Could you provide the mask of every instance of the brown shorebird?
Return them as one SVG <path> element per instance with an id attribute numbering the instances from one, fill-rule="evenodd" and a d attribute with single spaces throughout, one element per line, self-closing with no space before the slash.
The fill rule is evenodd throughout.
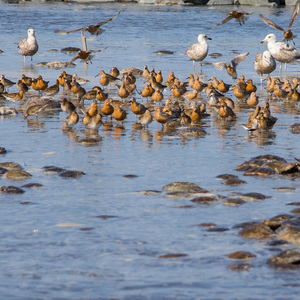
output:
<path id="1" fill-rule="evenodd" d="M 214 26 L 208 29 L 212 29 L 217 27 L 218 26 L 226 23 L 232 19 L 235 19 L 241 25 L 243 25 L 248 18 L 248 16 L 252 14 L 253 13 L 249 13 L 242 11 L 231 11 L 226 18 L 221 21 L 221 22 Z"/>
<path id="2" fill-rule="evenodd" d="M 75 33 L 81 31 L 88 31 L 90 34 L 95 35 L 103 34 L 104 30 L 100 28 L 103 25 L 109 22 L 114 20 L 115 19 L 119 16 L 120 12 L 118 12 L 115 16 L 105 21 L 92 25 L 90 25 L 86 27 L 82 27 L 78 29 L 69 31 L 62 31 L 58 30 L 54 32 L 60 34 L 68 34 Z"/>
<path id="3" fill-rule="evenodd" d="M 88 62 L 86 63 L 91 62 L 91 59 L 95 56 L 91 54 L 99 52 L 98 53 L 103 51 L 108 48 L 106 47 L 100 50 L 91 50 L 87 51 L 79 50 L 77 56 L 76 56 L 69 62 L 70 64 L 74 62 L 75 60 L 80 59 L 83 61 Z"/>
<path id="4" fill-rule="evenodd" d="M 226 68 L 227 72 L 233 79 L 237 79 L 237 74 L 236 69 L 239 63 L 243 62 L 247 57 L 249 55 L 249 51 L 248 53 L 244 53 L 237 56 L 231 60 L 231 64 L 223 62 L 212 63 L 212 66 L 216 68 L 218 70 L 222 70 Z"/>

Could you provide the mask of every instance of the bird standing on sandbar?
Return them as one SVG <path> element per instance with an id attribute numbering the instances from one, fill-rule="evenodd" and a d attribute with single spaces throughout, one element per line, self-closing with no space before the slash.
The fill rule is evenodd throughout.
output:
<path id="1" fill-rule="evenodd" d="M 37 53 L 38 49 L 38 45 L 37 40 L 35 36 L 35 32 L 34 29 L 30 28 L 29 30 L 28 28 L 28 35 L 27 39 L 23 39 L 19 44 L 18 46 L 19 50 L 19 53 L 24 56 L 24 64 L 26 64 L 26 56 L 31 56 L 31 64 L 32 62 L 32 56 Z"/>
<path id="2" fill-rule="evenodd" d="M 199 34 L 198 37 L 198 43 L 191 46 L 189 48 L 185 53 L 192 61 L 193 59 L 193 71 L 195 74 L 195 61 L 200 61 L 201 63 L 201 73 L 202 71 L 202 62 L 206 57 L 208 53 L 209 48 L 207 42 L 207 40 L 212 40 L 204 34 Z"/>

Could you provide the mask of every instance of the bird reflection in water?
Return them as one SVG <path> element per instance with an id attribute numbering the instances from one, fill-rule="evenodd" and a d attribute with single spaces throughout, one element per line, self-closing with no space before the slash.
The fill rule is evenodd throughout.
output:
<path id="1" fill-rule="evenodd" d="M 252 142 L 259 146 L 273 145 L 275 142 L 276 137 L 276 133 L 274 131 L 270 130 L 258 130 L 251 132 L 248 136 L 247 140 L 248 142 Z"/>
<path id="2" fill-rule="evenodd" d="M 38 131 L 43 128 L 44 128 L 45 124 L 45 122 L 43 121 L 38 120 L 40 119 L 28 119 L 26 118 L 25 120 L 27 123 L 28 128 L 33 129 L 30 131 Z"/>

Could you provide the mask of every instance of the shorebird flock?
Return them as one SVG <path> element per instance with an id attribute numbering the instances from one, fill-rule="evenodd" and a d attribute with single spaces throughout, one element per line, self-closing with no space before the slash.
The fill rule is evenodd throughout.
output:
<path id="1" fill-rule="evenodd" d="M 244 75 L 238 76 L 237 69 L 238 65 L 247 59 L 249 53 L 239 54 L 229 62 L 218 62 L 210 64 L 218 70 L 226 69 L 228 74 L 233 79 L 234 84 L 226 83 L 221 79 L 213 77 L 207 82 L 202 82 L 195 72 L 195 62 L 200 62 L 202 74 L 202 63 L 207 56 L 209 51 L 208 41 L 212 38 L 205 34 L 198 34 L 198 43 L 189 47 L 185 53 L 189 59 L 193 61 L 193 73 L 188 77 L 188 81 L 181 81 L 171 70 L 164 80 L 162 72 L 153 68 L 149 70 L 146 64 L 143 69 L 137 68 L 129 68 L 121 70 L 114 66 L 108 73 L 102 70 L 95 76 L 99 76 L 99 84 L 88 91 L 83 86 L 90 80 L 62 71 L 54 84 L 49 86 L 49 81 L 44 80 L 41 75 L 36 78 L 29 78 L 24 73 L 16 83 L 2 75 L 0 81 L 0 99 L 13 102 L 13 107 L 2 107 L 0 114 L 18 113 L 15 109 L 15 104 L 19 102 L 25 118 L 33 116 L 37 118 L 50 110 L 60 108 L 66 115 L 64 125 L 73 129 L 80 121 L 87 130 L 97 131 L 104 122 L 115 122 L 119 124 L 125 120 L 130 112 L 136 115 L 136 122 L 147 128 L 154 120 L 164 126 L 200 126 L 201 120 L 214 115 L 223 120 L 236 120 L 235 106 L 239 102 L 253 110 L 246 125 L 241 124 L 247 131 L 252 132 L 258 130 L 270 130 L 278 119 L 271 115 L 270 106 L 267 100 L 261 103 L 256 93 L 258 89 L 251 78 L 246 79 Z M 276 62 L 280 62 L 280 74 L 282 64 L 285 63 L 285 75 L 287 71 L 287 64 L 300 58 L 300 54 L 295 47 L 289 44 L 295 37 L 291 30 L 299 11 L 299 0 L 295 6 L 287 32 L 260 14 L 261 19 L 271 27 L 283 31 L 285 42 L 278 42 L 273 33 L 267 35 L 261 42 L 267 44 L 267 50 L 255 57 L 254 68 L 261 79 L 261 89 L 263 84 L 262 77 L 267 74 L 267 82 L 265 89 L 271 97 L 281 100 L 285 99 L 296 102 L 300 102 L 299 83 L 298 78 L 271 78 L 270 74 L 276 69 Z M 20 42 L 18 46 L 20 54 L 24 56 L 25 65 L 27 56 L 33 57 L 38 51 L 38 45 L 33 28 L 28 30 L 28 37 Z M 250 14 L 242 11 L 232 11 L 225 19 L 209 29 L 213 29 L 233 19 L 243 25 Z M 80 31 L 86 31 L 96 35 L 101 34 L 100 26 L 116 18 L 119 14 L 114 17 L 103 22 L 74 30 L 56 33 L 68 34 Z M 91 59 L 91 51 L 81 50 L 72 60 L 81 59 L 87 61 Z M 19 92 L 9 93 L 9 89 L 14 87 L 15 84 Z M 81 57 L 81 52 L 88 53 L 87 57 Z M 228 97 L 229 91 L 236 99 Z"/>

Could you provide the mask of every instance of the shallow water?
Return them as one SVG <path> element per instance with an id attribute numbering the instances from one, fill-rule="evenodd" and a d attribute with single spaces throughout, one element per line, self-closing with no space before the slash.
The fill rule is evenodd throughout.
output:
<path id="1" fill-rule="evenodd" d="M 182 139 L 179 134 L 182 129 L 164 130 L 155 120 L 146 130 L 135 124 L 136 117 L 128 110 L 128 117 L 122 126 L 101 126 L 97 135 L 89 135 L 80 122 L 73 130 L 63 130 L 64 112 L 59 112 L 25 120 L 22 115 L 1 118 L 1 147 L 5 147 L 9 153 L 1 156 L 0 162 L 15 161 L 34 176 L 28 180 L 15 183 L 1 177 L 1 186 L 13 185 L 18 186 L 31 182 L 39 182 L 43 187 L 36 189 L 27 189 L 23 195 L 0 195 L 1 207 L 1 252 L 0 293 L 2 299 L 173 299 L 299 299 L 299 270 L 279 271 L 268 266 L 267 259 L 276 252 L 264 241 L 247 240 L 239 237 L 234 225 L 247 221 L 261 221 L 282 213 L 288 213 L 293 207 L 285 205 L 298 200 L 299 180 L 292 180 L 284 176 L 265 178 L 244 177 L 235 170 L 238 165 L 254 156 L 271 153 L 283 157 L 292 163 L 299 154 L 299 137 L 291 133 L 289 126 L 299 121 L 299 106 L 271 101 L 272 114 L 278 118 L 276 125 L 269 133 L 249 135 L 240 125 L 246 123 L 251 110 L 237 107 L 237 120 L 233 122 L 221 122 L 214 116 L 204 119 L 202 126 L 208 133 L 204 138 Z M 259 42 L 271 31 L 279 37 L 281 32 L 274 32 L 261 21 L 256 13 L 242 27 L 232 21 L 211 31 L 205 30 L 224 18 L 232 7 L 216 7 L 144 6 L 128 4 L 95 4 L 87 5 L 59 3 L 35 4 L 1 4 L 0 8 L 6 19 L 0 25 L 2 37 L 1 71 L 11 80 L 17 81 L 22 73 L 35 77 L 40 74 L 52 84 L 62 71 L 32 66 L 28 60 L 25 68 L 15 44 L 26 36 L 27 28 L 35 28 L 40 50 L 34 57 L 34 63 L 46 61 L 70 61 L 73 56 L 59 52 L 62 47 L 82 47 L 80 33 L 65 35 L 54 34 L 54 30 L 72 30 L 110 18 L 120 11 L 120 17 L 102 27 L 107 30 L 98 37 L 87 36 L 88 49 L 108 48 L 95 56 L 88 66 L 78 60 L 76 67 L 66 71 L 89 79 L 87 90 L 99 84 L 96 75 L 102 69 L 108 72 L 114 65 L 120 69 L 147 65 L 161 70 L 165 78 L 172 69 L 181 81 L 192 73 L 192 63 L 183 54 L 190 45 L 196 42 L 198 34 L 204 32 L 211 36 L 210 53 L 219 52 L 224 56 L 216 60 L 208 55 L 206 62 L 229 61 L 235 56 L 230 51 L 250 52 L 248 59 L 238 66 L 238 73 L 250 78 L 258 85 L 260 80 L 253 68 L 254 56 L 267 48 Z M 193 182 L 215 194 L 227 196 L 234 192 L 258 192 L 271 197 L 259 202 L 249 202 L 239 207 L 225 207 L 220 200 L 210 206 L 194 204 L 187 199 L 167 199 L 162 191 L 163 186 L 176 181 Z M 225 255 L 239 250 L 251 251 L 256 256 L 249 271 L 235 272 L 228 269 L 234 262 Z M 286 29 L 293 8 L 259 8 L 259 11 Z M 82 171 L 87 174 L 77 179 L 64 179 L 56 175 L 45 174 L 41 168 L 48 165 Z M 248 183 L 237 187 L 226 186 L 215 177 L 223 172 L 238 175 Z M 231 78 L 224 71 L 218 71 L 207 65 L 203 67 L 203 81 L 214 76 L 232 84 Z M 99 144 L 88 147 L 76 142 L 86 137 L 102 138 Z M 202 223 L 214 223 L 228 231 L 212 232 L 198 225 Z M 273 188 L 291 186 L 297 189 L 289 193 L 280 193 Z M 290 64 L 287 75 L 298 75 L 298 64 Z M 152 53 L 158 50 L 174 50 L 174 55 L 159 55 Z M 158 258 L 169 253 L 187 255 L 172 259 Z M 156 190 L 160 192 L 154 195 L 144 195 L 143 190 Z M 248 12 L 257 12 L 258 8 L 244 7 Z M 293 27 L 296 34 L 300 26 L 297 20 Z M 264 92 L 259 95 L 263 104 L 267 96 Z M 138 90 L 142 88 L 143 81 L 138 79 Z M 16 87 L 11 87 L 10 92 L 16 91 Z M 272 75 L 278 75 L 278 68 Z M 286 249 L 287 245 L 276 248 Z M 137 177 L 126 178 L 130 174 Z"/>

